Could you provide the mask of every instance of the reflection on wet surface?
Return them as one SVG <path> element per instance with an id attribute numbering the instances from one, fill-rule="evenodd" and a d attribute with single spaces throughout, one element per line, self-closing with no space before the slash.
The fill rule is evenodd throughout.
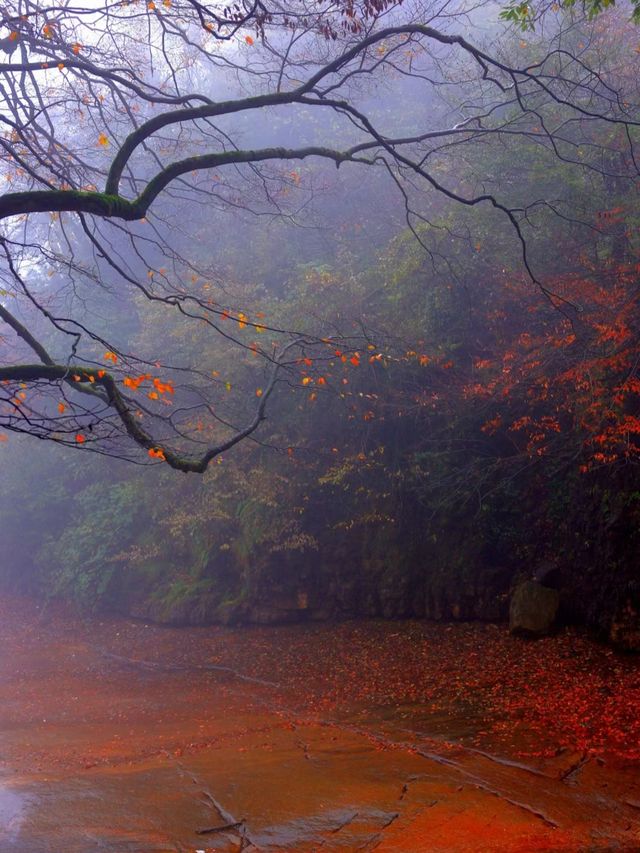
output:
<path id="1" fill-rule="evenodd" d="M 21 793 L 14 791 L 0 783 L 0 843 L 8 849 L 17 842 L 20 834 L 23 817 L 28 805 L 29 801 L 28 797 Z"/>
<path id="2" fill-rule="evenodd" d="M 546 740 L 517 714 L 498 716 L 478 683 L 464 702 L 447 696 L 446 677 L 436 692 L 437 672 L 409 658 L 421 639 L 435 644 L 438 662 L 448 655 L 447 645 L 477 633 L 477 643 L 511 642 L 486 628 L 462 627 L 446 634 L 444 627 L 381 623 L 268 630 L 161 629 L 119 619 L 86 624 L 53 611 L 42 614 L 25 602 L 2 603 L 0 675 L 0 851 L 27 853 L 158 853 L 166 851 L 379 851 L 571 851 L 640 850 L 640 775 L 633 742 L 621 750 L 614 723 L 612 747 L 607 751 L 592 726 L 598 749 L 570 743 L 547 725 Z M 416 699 L 397 673 L 377 674 L 390 643 L 393 649 L 410 637 L 397 664 L 417 679 L 412 667 L 418 667 L 431 699 Z M 333 683 L 325 649 L 332 642 L 345 647 L 345 660 L 330 663 L 352 673 L 352 685 Z M 616 658 L 618 684 L 635 691 L 637 661 Z M 593 667 L 602 657 L 605 679 L 612 662 L 609 651 L 594 649 Z M 366 682 L 370 702 L 354 684 Z M 296 667 L 286 657 L 294 649 Z"/>

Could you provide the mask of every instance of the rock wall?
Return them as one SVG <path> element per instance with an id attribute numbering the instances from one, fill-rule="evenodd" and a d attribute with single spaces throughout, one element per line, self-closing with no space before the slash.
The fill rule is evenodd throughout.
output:
<path id="1" fill-rule="evenodd" d="M 576 566 L 567 565 L 524 572 L 520 567 L 484 565 L 482 553 L 462 550 L 446 559 L 432 552 L 404 558 L 397 549 L 387 561 L 376 555 L 315 554 L 297 564 L 295 559 L 270 561 L 248 584 L 225 569 L 224 578 L 217 577 L 215 563 L 208 567 L 208 576 L 191 584 L 174 582 L 167 566 L 164 581 L 153 580 L 146 585 L 123 584 L 113 599 L 113 608 L 139 618 L 172 625 L 229 624 L 267 624 L 360 617 L 406 618 L 413 617 L 441 621 L 507 621 L 514 589 L 528 581 L 530 589 L 541 585 L 533 582 L 535 575 L 551 593 L 545 600 L 559 603 L 559 618 L 553 624 L 579 624 L 587 626 L 594 634 L 624 649 L 640 651 L 640 584 L 629 573 L 613 576 L 607 572 L 580 572 Z M 529 634 L 546 632 L 533 630 Z"/>

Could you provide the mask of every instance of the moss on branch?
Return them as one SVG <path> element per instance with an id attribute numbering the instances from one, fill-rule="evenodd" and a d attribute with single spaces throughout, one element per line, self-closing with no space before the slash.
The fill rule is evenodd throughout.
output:
<path id="1" fill-rule="evenodd" d="M 144 218 L 145 212 L 136 201 L 131 202 L 117 195 L 97 192 L 72 190 L 61 190 L 51 189 L 9 193 L 0 197 L 0 219 L 8 217 L 37 212 L 71 212 L 86 213 L 108 218 L 117 218 L 129 221 Z"/>

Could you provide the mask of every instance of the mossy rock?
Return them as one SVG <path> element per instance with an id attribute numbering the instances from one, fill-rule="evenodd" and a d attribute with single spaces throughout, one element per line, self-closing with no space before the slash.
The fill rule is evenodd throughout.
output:
<path id="1" fill-rule="evenodd" d="M 510 607 L 510 631 L 515 634 L 530 636 L 544 636 L 551 633 L 557 618 L 560 601 L 559 592 L 534 581 L 528 580 L 517 585 L 512 597 Z"/>

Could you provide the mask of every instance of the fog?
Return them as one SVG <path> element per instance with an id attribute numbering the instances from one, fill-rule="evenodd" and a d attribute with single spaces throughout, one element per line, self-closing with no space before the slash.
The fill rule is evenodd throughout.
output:
<path id="1" fill-rule="evenodd" d="M 218 8 L 185 0 L 46 8 L 19 1 L 2 18 L 0 309 L 0 610 L 0 736 L 0 852 L 263 850 L 511 851 L 629 849 L 638 845 L 640 586 L 637 564 L 640 355 L 638 347 L 638 33 L 629 8 L 504 7 L 495 3 L 294 3 Z"/>

